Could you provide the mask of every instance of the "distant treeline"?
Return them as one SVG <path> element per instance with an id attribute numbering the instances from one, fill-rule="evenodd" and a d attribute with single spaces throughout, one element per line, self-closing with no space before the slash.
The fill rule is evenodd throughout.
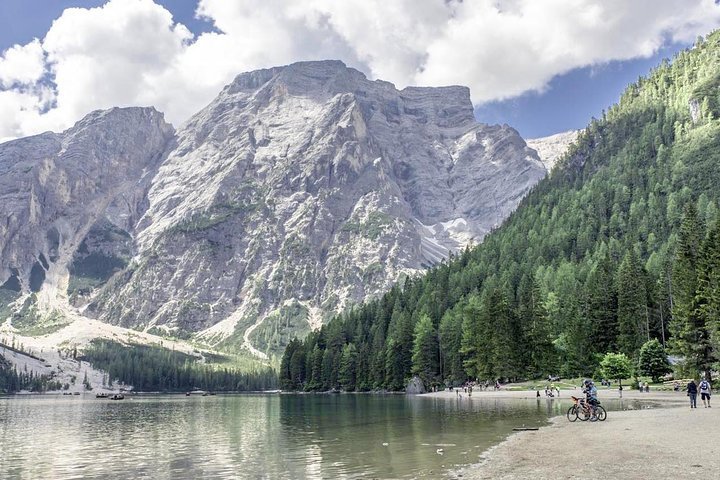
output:
<path id="1" fill-rule="evenodd" d="M 250 372 L 241 372 L 233 368 L 204 364 L 196 357 L 164 348 L 133 344 L 129 346 L 106 340 L 94 340 L 78 358 L 90 362 L 94 367 L 108 372 L 107 384 L 111 386 L 120 382 L 133 386 L 136 391 L 159 391 L 168 392 L 198 389 L 214 391 L 257 391 L 277 388 L 277 373 L 269 367 Z"/>
<path id="2" fill-rule="evenodd" d="M 12 366 L 4 357 L 0 356 L 0 392 L 7 393 L 15 393 L 22 390 L 26 390 L 34 392 L 42 392 L 50 390 L 61 390 L 62 384 L 45 375 L 38 375 L 32 372 L 18 371 L 16 367 Z"/>

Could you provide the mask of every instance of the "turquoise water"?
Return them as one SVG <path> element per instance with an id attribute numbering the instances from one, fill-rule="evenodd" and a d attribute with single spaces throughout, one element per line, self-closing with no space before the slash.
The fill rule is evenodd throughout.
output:
<path id="1" fill-rule="evenodd" d="M 166 396 L 136 396 L 123 401 L 100 400 L 89 395 L 79 397 L 57 396 L 26 396 L 0 397 L 0 479 L 86 479 L 91 478 L 206 479 L 437 478 L 453 467 L 476 462 L 483 451 L 504 439 L 516 427 L 545 425 L 549 416 L 563 414 L 569 404 L 551 400 L 467 399 L 444 399 L 391 395 L 224 395 L 204 397 Z"/>

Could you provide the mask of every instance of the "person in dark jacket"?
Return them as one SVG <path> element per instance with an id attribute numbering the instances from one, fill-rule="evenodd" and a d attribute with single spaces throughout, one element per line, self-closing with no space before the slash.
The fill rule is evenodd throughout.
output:
<path id="1" fill-rule="evenodd" d="M 697 394 L 697 386 L 694 380 L 690 380 L 690 381 L 687 386 L 687 395 L 689 396 L 690 400 L 690 408 L 697 408 L 697 402 L 696 404 Z"/>

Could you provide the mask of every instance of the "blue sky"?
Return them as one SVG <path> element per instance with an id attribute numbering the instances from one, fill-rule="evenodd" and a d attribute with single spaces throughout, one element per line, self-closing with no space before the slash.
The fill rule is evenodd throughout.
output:
<path id="1" fill-rule="evenodd" d="M 24 44 L 36 37 L 42 38 L 49 29 L 53 21 L 60 16 L 65 9 L 74 7 L 89 8 L 102 6 L 108 0 L 0 0 L 0 52 L 15 44 Z M 198 34 L 212 29 L 212 25 L 207 22 L 195 18 L 196 1 L 190 0 L 155 0 L 155 3 L 162 5 L 173 13 L 174 19 L 184 24 L 194 33 Z"/>
<path id="2" fill-rule="evenodd" d="M 297 0 L 0 0 L 0 140 L 51 130 L 65 129 L 92 109 L 131 105 L 155 105 L 176 126 L 208 103 L 233 76 L 244 71 L 303 60 L 337 58 L 375 78 L 391 81 L 397 86 L 458 84 L 470 86 L 478 120 L 489 123 L 508 123 L 528 139 L 582 127 L 616 101 L 625 87 L 659 63 L 720 25 L 720 7 L 712 0 L 576 0 L 572 2 L 524 0 L 342 0 L 317 0 L 311 4 Z M 83 8 L 70 15 L 64 9 L 72 7 Z M 203 18 L 196 18 L 197 8 L 202 9 Z"/>
<path id="3" fill-rule="evenodd" d="M 518 130 L 524 138 L 533 138 L 545 136 L 564 131 L 584 128 L 592 117 L 600 118 L 602 112 L 619 100 L 620 95 L 628 85 L 634 82 L 641 76 L 645 76 L 665 58 L 671 59 L 676 53 L 690 46 L 689 44 L 675 44 L 662 49 L 650 58 L 644 58 L 628 61 L 615 61 L 604 65 L 574 69 L 570 72 L 553 78 L 548 87 L 543 93 L 529 92 L 509 100 L 490 102 L 476 107 L 476 117 L 481 121 L 487 123 L 506 123 Z"/>

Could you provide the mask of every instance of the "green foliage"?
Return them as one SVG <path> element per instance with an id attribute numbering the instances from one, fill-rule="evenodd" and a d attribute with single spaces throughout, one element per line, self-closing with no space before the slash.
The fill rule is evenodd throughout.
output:
<path id="1" fill-rule="evenodd" d="M 354 391 L 356 387 L 356 381 L 358 357 L 357 349 L 353 343 L 349 343 L 344 346 L 342 352 L 339 365 L 339 383 L 343 390 L 348 391 Z"/>
<path id="2" fill-rule="evenodd" d="M 278 309 L 267 316 L 260 326 L 253 331 L 251 338 L 252 343 L 261 351 L 271 354 L 282 354 L 283 348 L 292 338 L 305 336 L 310 330 L 308 319 L 309 312 L 307 308 L 298 302 L 295 302 L 282 306 Z"/>
<path id="3" fill-rule="evenodd" d="M 186 391 L 198 388 L 203 390 L 226 391 L 254 391 L 275 388 L 277 384 L 276 372 L 268 368 L 250 372 L 239 372 L 230 368 L 208 365 L 200 362 L 199 358 L 164 348 L 141 345 L 130 345 L 126 346 L 116 342 L 105 340 L 94 340 L 79 358 L 89 362 L 95 367 L 107 371 L 109 375 L 109 382 L 121 382 L 133 385 L 137 391 Z"/>
<path id="4" fill-rule="evenodd" d="M 426 386 L 436 383 L 436 374 L 438 370 L 438 345 L 437 332 L 433 325 L 432 321 L 428 315 L 422 315 L 415 327 L 412 355 L 412 373 L 419 376 L 423 381 Z"/>
<path id="5" fill-rule="evenodd" d="M 62 386 L 58 381 L 54 380 L 52 376 L 46 375 L 37 375 L 32 372 L 23 371 L 19 371 L 13 366 L 0 354 L 0 392 L 5 393 L 15 393 L 22 390 L 27 390 L 33 392 L 43 392 L 53 390 L 60 390 Z M 11 350 L 18 351 L 18 349 L 10 348 Z M 5 348 L 4 344 L 0 348 Z"/>
<path id="6" fill-rule="evenodd" d="M 625 354 L 619 353 L 607 353 L 602 359 L 600 363 L 601 374 L 606 378 L 620 381 L 631 377 L 633 373 L 632 364 L 629 358 Z"/>
<path id="7" fill-rule="evenodd" d="M 12 309 L 10 304 L 19 298 L 20 294 L 16 291 L 1 287 L 0 288 L 0 321 L 4 321 L 6 318 L 12 314 Z"/>
<path id="8" fill-rule="evenodd" d="M 94 288 L 104 283 L 116 272 L 123 269 L 128 263 L 126 260 L 115 256 L 109 256 L 98 252 L 94 252 L 80 258 L 76 258 L 73 262 L 70 268 L 70 279 L 68 289 L 69 293 L 87 294 Z"/>
<path id="9" fill-rule="evenodd" d="M 374 211 L 369 214 L 367 219 L 363 222 L 346 222 L 341 229 L 342 231 L 362 235 L 372 240 L 377 240 L 392 223 L 394 218 L 382 212 Z"/>
<path id="10" fill-rule="evenodd" d="M 207 210 L 194 212 L 188 218 L 184 219 L 173 226 L 167 233 L 193 234 L 205 231 L 229 221 L 237 220 L 242 222 L 256 213 L 268 209 L 263 196 L 266 194 L 250 181 L 245 181 L 234 191 L 226 193 L 224 198 L 220 199 Z"/>
<path id="11" fill-rule="evenodd" d="M 635 356 L 641 344 L 642 338 L 649 335 L 646 323 L 648 304 L 645 273 L 636 256 L 634 250 L 630 249 L 626 254 L 617 272 L 617 319 L 618 329 L 617 344 L 620 351 L 630 357 Z"/>
<path id="12" fill-rule="evenodd" d="M 653 339 L 643 344 L 639 354 L 638 370 L 640 374 L 650 376 L 655 383 L 659 382 L 662 376 L 672 371 L 667 355 L 663 347 L 657 339 Z"/>
<path id="13" fill-rule="evenodd" d="M 717 330 L 718 317 L 712 315 L 720 308 L 717 297 L 713 292 L 711 277 L 715 274 L 712 270 L 720 251 L 714 230 L 704 241 L 704 228 L 698 217 L 698 212 L 694 205 L 689 205 L 685 213 L 678 237 L 672 280 L 673 302 L 671 327 L 673 334 L 672 344 L 675 352 L 682 356 L 684 361 L 684 373 L 694 376 L 701 372 L 709 372 L 715 360 L 715 355 L 710 335 L 713 330 Z"/>

